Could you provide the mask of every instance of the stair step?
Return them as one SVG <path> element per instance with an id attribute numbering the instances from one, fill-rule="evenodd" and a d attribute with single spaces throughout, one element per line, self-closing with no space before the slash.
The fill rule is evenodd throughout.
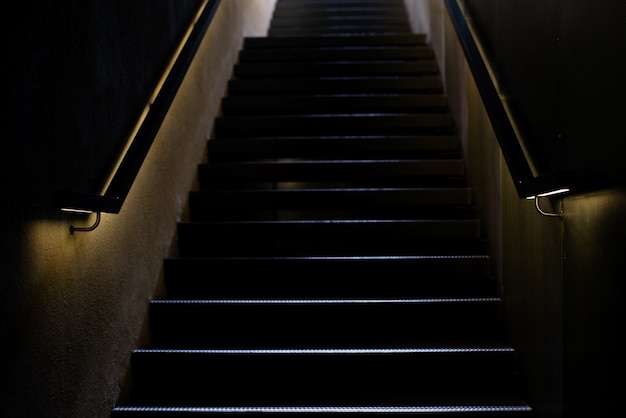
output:
<path id="1" fill-rule="evenodd" d="M 503 338 L 502 325 L 499 319 L 500 302 L 498 298 L 435 298 L 431 299 L 369 299 L 325 300 L 306 299 L 292 300 L 197 300 L 176 300 L 172 299 L 154 300 L 150 302 L 150 322 L 153 344 L 172 348 L 207 347 L 217 348 L 284 347 L 331 347 L 375 345 L 383 341 L 390 346 L 404 346 L 435 341 L 445 342 L 478 341 L 499 341 Z"/>
<path id="2" fill-rule="evenodd" d="M 425 134 L 430 134 L 434 132 L 442 134 L 450 134 L 452 130 L 452 122 L 450 114 L 445 113 L 441 114 L 424 114 L 392 115 L 388 114 L 376 115 L 371 114 L 351 115 L 276 116 L 250 117 L 217 117 L 215 121 L 215 137 L 224 138 L 262 136 L 289 136 L 306 134 L 315 136 L 320 135 L 371 135 L 384 134 L 388 135 Z"/>
<path id="3" fill-rule="evenodd" d="M 378 5 L 327 5 L 322 7 L 309 7 L 305 6 L 286 8 L 280 7 L 275 10 L 273 14 L 273 18 L 278 19 L 296 19 L 304 15 L 311 17 L 323 17 L 327 16 L 340 17 L 367 16 L 388 16 L 395 17 L 400 16 L 406 20 L 406 16 L 402 7 Z"/>
<path id="4" fill-rule="evenodd" d="M 443 83 L 439 75 L 429 76 L 417 76 L 413 73 L 411 76 L 397 77 L 338 78 L 306 78 L 274 79 L 270 78 L 248 79 L 234 79 L 229 81 L 228 88 L 229 96 L 250 95 L 257 95 L 263 93 L 274 95 L 295 94 L 353 94 L 390 93 L 388 94 L 403 93 L 443 92 Z"/>
<path id="5" fill-rule="evenodd" d="M 190 218 L 197 221 L 224 219 L 258 220 L 273 219 L 377 219 L 385 215 L 390 219 L 399 219 L 419 216 L 423 219 L 467 219 L 475 217 L 474 209 L 471 205 L 471 190 L 463 187 L 457 188 L 444 187 L 439 189 L 435 188 L 414 189 L 400 188 L 370 189 L 341 188 L 329 189 L 207 190 L 190 192 L 189 200 Z M 280 215 L 291 216 L 285 218 Z"/>
<path id="6" fill-rule="evenodd" d="M 479 222 L 475 220 L 345 220 L 334 220 L 238 221 L 202 222 L 181 222 L 178 227 L 179 247 L 180 253 L 188 256 L 230 253 L 275 254 L 311 252 L 309 254 L 343 252 L 394 254 L 418 251 L 447 249 L 449 251 L 468 251 L 475 247 L 478 252 L 484 247 L 470 238 L 478 239 L 480 233 Z"/>
<path id="7" fill-rule="evenodd" d="M 476 219 L 476 209 L 472 206 L 432 205 L 428 206 L 402 205 L 391 206 L 375 205 L 369 205 L 365 207 L 351 207 L 335 208 L 316 205 L 316 207 L 297 207 L 293 204 L 273 207 L 254 205 L 238 205 L 234 206 L 222 205 L 212 205 L 202 193 L 192 192 L 189 211 L 189 219 L 195 222 L 216 221 L 238 221 L 313 220 L 368 220 L 385 219 L 389 220 L 416 219 Z"/>
<path id="8" fill-rule="evenodd" d="M 329 209 L 356 208 L 365 206 L 382 208 L 400 205 L 424 205 L 428 206 L 451 205 L 471 205 L 471 189 L 462 187 L 460 188 L 415 188 L 357 189 L 353 188 L 313 189 L 243 190 L 239 191 L 231 190 L 200 191 L 191 193 L 194 203 L 201 205 L 202 200 L 216 208 L 245 206 L 249 208 L 264 209 Z"/>
<path id="9" fill-rule="evenodd" d="M 454 135 L 437 135 L 433 136 L 372 136 L 350 137 L 269 137 L 214 139 L 207 141 L 208 155 L 208 161 L 237 161 L 246 160 L 250 161 L 272 158 L 373 158 L 415 158 L 431 156 L 458 156 L 458 138 Z"/>
<path id="10" fill-rule="evenodd" d="M 325 9 L 329 8 L 336 9 L 359 7 L 374 7 L 399 10 L 406 13 L 402 0 L 365 0 L 361 1 L 353 0 L 340 0 L 336 1 L 330 0 L 282 0 L 276 4 L 276 10 L 303 9 L 317 8 L 318 9 Z"/>
<path id="11" fill-rule="evenodd" d="M 282 78 L 313 77 L 317 78 L 326 77 L 346 77 L 389 76 L 393 75 L 397 76 L 438 75 L 438 64 L 432 59 L 423 59 L 425 60 L 401 61 L 392 60 L 386 61 L 356 61 L 340 62 L 336 61 L 320 62 L 296 62 L 286 65 L 280 62 L 247 62 L 235 64 L 233 71 L 234 76 L 238 78 Z"/>
<path id="12" fill-rule="evenodd" d="M 490 297 L 496 294 L 495 280 L 489 276 L 489 259 L 486 255 L 440 256 L 411 256 L 325 257 L 302 256 L 298 257 L 240 257 L 169 258 L 164 261 L 164 276 L 169 297 L 190 299 L 201 298 L 225 299 L 246 298 L 365 298 L 382 297 L 386 298 L 447 296 L 460 297 Z M 374 279 L 364 280 L 367 276 Z"/>
<path id="13" fill-rule="evenodd" d="M 242 50 L 284 48 L 327 47 L 378 47 L 383 46 L 387 47 L 396 46 L 426 46 L 426 34 L 398 34 L 388 35 L 366 36 L 324 37 L 318 36 L 298 36 L 278 38 L 274 37 L 245 37 Z"/>
<path id="14" fill-rule="evenodd" d="M 406 15 L 400 14 L 389 14 L 385 15 L 356 13 L 351 15 L 339 15 L 328 11 L 327 13 L 314 15 L 310 15 L 303 11 L 297 15 L 293 14 L 286 17 L 279 15 L 274 15 L 271 21 L 272 29 L 289 28 L 307 28 L 324 29 L 337 26 L 357 26 L 384 25 L 394 27 L 400 27 L 407 31 L 410 27 Z"/>
<path id="15" fill-rule="evenodd" d="M 430 159 L 428 160 L 311 160 L 289 161 L 267 161 L 200 164 L 198 168 L 198 179 L 201 185 L 231 180 L 254 182 L 319 181 L 361 181 L 369 179 L 380 181 L 386 178 L 399 178 L 410 181 L 417 176 L 461 176 L 465 174 L 465 168 L 464 161 L 460 159 Z"/>
<path id="16" fill-rule="evenodd" d="M 223 98 L 221 103 L 222 115 L 228 117 L 246 115 L 300 115 L 362 113 L 366 112 L 375 113 L 447 112 L 447 101 L 445 96 L 440 94 L 402 95 L 329 95 L 312 96 L 294 95 L 268 96 L 264 95 L 254 96 L 228 96 Z"/>
<path id="17" fill-rule="evenodd" d="M 475 219 L 459 220 L 305 220 L 263 221 L 232 221 L 179 223 L 179 237 L 190 238 L 194 236 L 200 237 L 206 236 L 208 240 L 219 240 L 221 245 L 226 245 L 229 237 L 238 242 L 243 239 L 252 242 L 262 243 L 266 241 L 271 242 L 278 239 L 291 239 L 307 241 L 321 240 L 348 241 L 357 240 L 361 242 L 383 239 L 395 239 L 400 241 L 408 239 L 429 238 L 480 238 L 479 221 Z"/>
<path id="18" fill-rule="evenodd" d="M 289 8 L 293 7 L 298 8 L 306 6 L 310 6 L 325 7 L 329 5 L 334 7 L 336 6 L 340 7 L 352 5 L 360 6 L 361 5 L 365 6 L 372 5 L 391 7 L 404 8 L 403 0 L 280 0 L 276 6 L 277 9 L 284 8 Z"/>
<path id="19" fill-rule="evenodd" d="M 332 62 L 365 61 L 416 60 L 432 59 L 434 55 L 432 48 L 422 45 L 417 46 L 403 47 L 376 46 L 366 47 L 355 46 L 341 47 L 312 47 L 261 49 L 245 49 L 239 52 L 239 62 L 246 63 L 271 62 L 282 62 L 286 63 L 301 62 Z"/>
<path id="20" fill-rule="evenodd" d="M 410 25 L 369 24 L 371 25 L 332 25 L 316 28 L 270 28 L 268 31 L 268 36 L 281 37 L 304 36 L 318 35 L 319 36 L 343 36 L 366 35 L 381 34 L 410 33 Z"/>
<path id="21" fill-rule="evenodd" d="M 484 243 L 478 239 L 478 222 L 468 221 L 426 222 L 401 221 L 305 220 L 293 221 L 264 221 L 202 222 L 180 223 L 178 227 L 178 246 L 180 254 L 185 257 L 232 255 L 284 256 L 293 255 L 401 255 L 405 254 L 442 255 L 483 254 L 485 250 Z"/>
<path id="22" fill-rule="evenodd" d="M 386 2 L 382 1 L 374 2 L 370 1 L 358 2 L 322 2 L 285 3 L 279 2 L 276 4 L 273 16 L 280 16 L 286 13 L 297 16 L 310 13 L 339 15 L 343 13 L 350 12 L 354 15 L 366 11 L 374 11 L 378 12 L 383 11 L 387 14 L 398 15 L 398 14 L 406 16 L 406 10 L 403 4 L 396 2 Z"/>
<path id="23" fill-rule="evenodd" d="M 218 350 L 214 349 L 146 349 L 134 351 L 132 358 L 133 364 L 141 378 L 136 380 L 137 396 L 158 404 L 166 395 L 169 402 L 185 403 L 202 401 L 206 405 L 282 405 L 289 399 L 289 404 L 303 405 L 320 404 L 386 404 L 415 399 L 419 396 L 436 396 L 444 393 L 448 396 L 475 396 L 479 394 L 501 395 L 513 387 L 514 351 L 506 346 L 485 346 L 462 345 L 458 346 L 435 346 L 399 348 L 277 349 Z M 405 375 L 420 376 L 407 382 Z M 272 385 L 266 385 L 270 378 Z"/>

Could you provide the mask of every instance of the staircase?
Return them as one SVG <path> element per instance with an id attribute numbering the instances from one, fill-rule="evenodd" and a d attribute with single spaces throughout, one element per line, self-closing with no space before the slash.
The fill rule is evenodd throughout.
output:
<path id="1" fill-rule="evenodd" d="M 433 52 L 421 34 L 412 34 L 402 0 L 278 0 L 268 38 L 246 38 L 209 145 L 208 160 L 198 167 L 199 189 L 189 192 L 190 219 L 178 225 L 179 256 L 164 261 L 167 298 L 150 302 L 151 344 L 132 353 L 133 398 L 113 409 L 112 417 L 185 416 L 345 414 L 487 417 L 529 417 L 533 412 L 520 394 L 514 349 L 507 344 L 500 318 L 501 301 L 489 270 L 489 259 L 466 179 L 463 160 Z"/>

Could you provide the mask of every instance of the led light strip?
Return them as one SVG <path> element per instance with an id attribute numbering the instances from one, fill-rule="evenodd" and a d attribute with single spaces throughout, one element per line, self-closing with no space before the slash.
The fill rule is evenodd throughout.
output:
<path id="1" fill-rule="evenodd" d="M 516 412 L 531 411 L 530 406 L 519 404 L 521 405 L 485 406 L 480 405 L 442 406 L 433 405 L 431 406 L 414 406 L 406 407 L 400 406 L 378 407 L 145 407 L 121 406 L 114 409 L 118 411 L 137 412 L 179 412 L 202 413 L 329 413 L 408 413 L 426 413 L 430 412 L 439 413 L 468 412 L 498 412 L 502 411 L 511 412 Z"/>
<path id="2" fill-rule="evenodd" d="M 488 259 L 490 256 L 483 254 L 469 254 L 467 255 L 426 255 L 416 256 L 410 255 L 406 256 L 398 255 L 381 256 L 375 255 L 353 256 L 320 256 L 270 257 L 216 257 L 217 259 L 224 260 L 265 260 L 269 261 L 284 260 L 318 260 L 337 261 L 360 260 L 422 260 L 445 259 Z M 202 260 L 202 258 L 195 258 L 198 260 Z"/>
<path id="3" fill-rule="evenodd" d="M 201 299 L 197 300 L 163 299 L 154 300 L 150 303 L 165 304 L 365 304 L 404 303 L 417 303 L 422 304 L 437 303 L 482 302 L 500 302 L 499 298 L 493 297 L 491 298 L 459 298 L 405 299 L 309 299 L 241 299 L 235 300 L 231 299 L 219 300 L 207 300 Z"/>
<path id="4" fill-rule="evenodd" d="M 397 348 L 353 349 L 349 348 L 331 349 L 138 349 L 133 352 L 138 353 L 160 353 L 183 354 L 383 354 L 439 353 L 467 353 L 490 352 L 512 352 L 515 350 L 510 347 L 431 347 L 429 348 Z"/>

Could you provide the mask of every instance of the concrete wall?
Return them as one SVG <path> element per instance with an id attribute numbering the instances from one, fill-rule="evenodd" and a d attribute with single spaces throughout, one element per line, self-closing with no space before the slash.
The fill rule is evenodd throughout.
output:
<path id="1" fill-rule="evenodd" d="M 10 193 L 1 226 L 2 266 L 0 289 L 0 354 L 3 363 L 0 378 L 0 414 L 9 417 L 67 418 L 108 417 L 113 404 L 125 394 L 128 384 L 127 374 L 131 350 L 145 343 L 149 337 L 146 320 L 149 299 L 163 295 L 162 260 L 174 251 L 176 222 L 184 217 L 187 194 L 194 185 L 196 165 L 204 158 L 206 142 L 211 136 L 212 124 L 244 36 L 265 35 L 273 8 L 274 0 L 223 0 L 186 78 L 161 128 L 120 213 L 116 215 L 103 214 L 101 224 L 93 231 L 70 234 L 69 225 L 89 226 L 95 218 L 63 215 L 54 207 L 38 207 L 32 211 L 33 191 L 25 186 L 35 184 L 47 175 L 38 168 L 15 163 L 21 161 L 46 161 L 45 147 L 37 146 L 39 138 L 13 137 L 20 147 L 10 147 L 11 141 L 3 141 L 1 152 L 5 158 L 2 176 Z M 35 88 L 31 101 L 43 106 L 52 99 Z M 72 149 L 64 146 L 62 137 L 56 145 L 66 152 L 65 165 L 72 166 Z M 82 106 L 93 106 L 95 112 L 105 112 L 97 103 L 85 102 Z M 52 191 L 35 189 L 36 198 Z M 76 28 L 77 33 L 87 33 L 92 27 Z M 40 22 L 55 20 L 41 15 Z M 74 97 L 89 97 L 76 91 Z M 65 116 L 60 108 L 57 117 Z"/>
<path id="2" fill-rule="evenodd" d="M 590 38 L 576 48 L 560 49 L 560 59 L 573 65 L 561 68 L 563 79 L 559 113 L 564 115 L 561 128 L 575 141 L 578 150 L 593 150 L 568 160 L 581 172 L 604 166 L 616 183 L 570 195 L 561 199 L 543 198 L 538 202 L 543 211 L 564 213 L 562 219 L 543 216 L 536 210 L 534 201 L 519 199 L 501 154 L 470 72 L 461 58 L 459 46 L 441 0 L 407 0 L 415 31 L 427 33 L 441 63 L 452 110 L 459 128 L 475 198 L 481 209 L 486 234 L 491 243 L 494 272 L 500 283 L 511 340 L 519 352 L 519 367 L 526 381 L 530 399 L 541 417 L 586 416 L 612 416 L 618 412 L 618 388 L 611 383 L 611 376 L 621 374 L 622 369 L 617 340 L 624 309 L 620 299 L 623 293 L 626 264 L 623 257 L 626 240 L 626 189 L 623 180 L 626 171 L 623 165 L 615 163 L 615 150 L 623 148 L 623 135 L 617 119 L 605 120 L 606 116 L 625 109 L 622 102 L 613 101 L 609 112 L 599 112 L 589 101 L 590 96 L 603 110 L 608 105 L 592 80 L 601 80 L 604 86 L 610 79 L 612 91 L 623 91 L 626 83 L 618 78 L 622 67 L 612 65 L 614 56 L 607 53 L 604 57 L 597 50 L 611 51 L 622 44 L 623 38 L 604 37 L 602 33 L 611 31 L 612 26 L 592 28 L 583 18 L 588 8 L 597 27 L 604 12 L 610 22 L 615 21 L 616 5 L 601 7 L 595 4 L 563 2 L 562 6 L 550 8 L 560 16 L 543 16 L 548 21 L 559 21 L 566 35 L 570 27 Z M 574 64 L 585 56 L 596 57 L 592 65 L 586 65 L 586 83 L 581 78 L 580 65 Z M 497 1 L 480 2 L 487 15 L 497 16 Z M 541 121 L 534 120 L 534 126 L 541 128 Z M 586 164 L 592 154 L 595 158 L 591 164 Z"/>

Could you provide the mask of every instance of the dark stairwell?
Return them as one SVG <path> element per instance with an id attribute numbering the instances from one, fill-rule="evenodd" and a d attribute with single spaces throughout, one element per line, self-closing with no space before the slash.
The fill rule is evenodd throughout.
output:
<path id="1" fill-rule="evenodd" d="M 500 320 L 501 302 L 489 268 L 489 258 L 466 178 L 465 168 L 433 52 L 422 35 L 412 34 L 402 0 L 278 0 L 268 38 L 246 38 L 209 144 L 207 162 L 198 167 L 198 189 L 189 193 L 190 220 L 180 223 L 178 233 L 179 256 L 164 260 L 167 299 L 151 301 L 150 319 L 152 343 L 132 353 L 133 394 L 112 411 L 112 417 L 228 415 L 250 413 L 281 415 L 348 413 L 436 416 L 532 416 L 532 409 L 524 400 L 513 347 L 509 346 Z"/>

